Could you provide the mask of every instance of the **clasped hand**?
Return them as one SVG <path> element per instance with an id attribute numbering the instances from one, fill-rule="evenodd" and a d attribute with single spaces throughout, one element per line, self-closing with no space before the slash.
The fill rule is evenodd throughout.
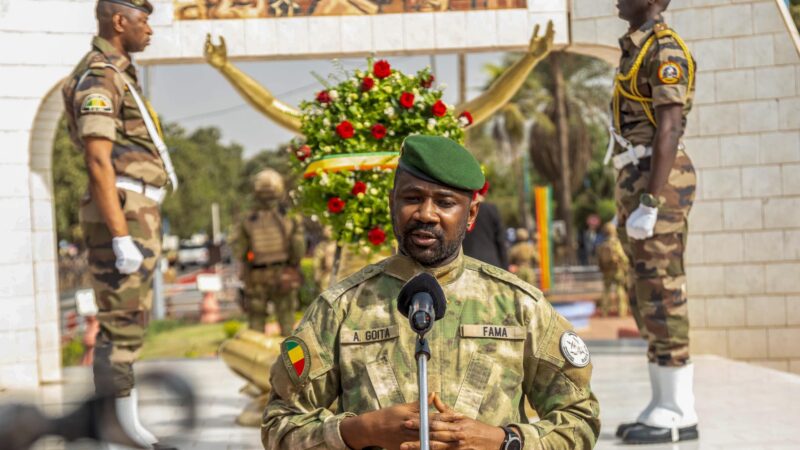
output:
<path id="1" fill-rule="evenodd" d="M 488 425 L 460 414 L 447 405 L 434 393 L 429 398 L 429 405 L 433 405 L 439 412 L 429 416 L 430 442 L 430 450 L 496 450 L 500 448 L 505 436 L 502 428 Z M 392 450 L 419 450 L 421 446 L 419 439 L 420 422 L 418 401 L 379 410 L 354 418 L 361 423 L 364 433 L 359 433 L 362 437 L 368 435 L 375 436 L 374 442 L 347 442 L 353 449 L 373 445 Z M 349 428 L 347 420 L 342 423 L 342 428 Z M 343 438 L 348 433 L 342 429 Z"/>

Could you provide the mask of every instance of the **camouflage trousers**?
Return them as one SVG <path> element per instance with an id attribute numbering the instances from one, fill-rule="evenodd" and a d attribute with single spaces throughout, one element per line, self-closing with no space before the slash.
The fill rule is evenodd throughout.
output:
<path id="1" fill-rule="evenodd" d="M 249 328 L 263 333 L 270 308 L 274 312 L 280 327 L 282 336 L 289 336 L 294 329 L 295 312 L 299 303 L 299 291 L 295 289 L 284 293 L 280 288 L 280 276 L 283 265 L 260 269 L 251 269 L 247 275 L 246 286 L 246 300 Z"/>
<path id="2" fill-rule="evenodd" d="M 120 273 L 115 266 L 116 258 L 112 249 L 112 236 L 94 201 L 86 196 L 80 208 L 80 220 L 88 253 L 89 266 L 99 312 L 97 317 L 100 325 L 93 365 L 95 388 L 97 392 L 111 392 L 119 397 L 128 396 L 135 383 L 132 365 L 137 358 L 144 339 L 145 329 L 152 303 L 152 277 L 161 249 L 161 220 L 158 204 L 138 193 L 119 190 L 120 201 L 130 234 L 145 258 L 138 272 L 126 275 Z"/>
<path id="3" fill-rule="evenodd" d="M 630 306 L 642 337 L 648 341 L 648 358 L 650 362 L 665 366 L 683 366 L 689 361 L 689 325 L 684 257 L 688 230 L 687 219 L 694 200 L 696 185 L 696 176 L 691 160 L 682 149 L 677 155 L 668 180 L 660 195 L 661 203 L 653 237 L 643 240 L 629 239 L 625 231 L 625 223 L 630 214 L 638 207 L 640 194 L 645 191 L 651 172 L 634 165 L 628 165 L 619 172 L 616 185 L 616 199 L 618 215 L 618 233 L 631 265 L 634 280 L 629 290 Z"/>

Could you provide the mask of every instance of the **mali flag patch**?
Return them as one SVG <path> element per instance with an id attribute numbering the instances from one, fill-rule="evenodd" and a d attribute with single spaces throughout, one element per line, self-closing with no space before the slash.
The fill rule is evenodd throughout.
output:
<path id="1" fill-rule="evenodd" d="M 302 384 L 307 380 L 310 369 L 310 355 L 306 343 L 300 338 L 292 336 L 283 341 L 282 346 L 282 358 L 290 377 L 295 384 Z"/>

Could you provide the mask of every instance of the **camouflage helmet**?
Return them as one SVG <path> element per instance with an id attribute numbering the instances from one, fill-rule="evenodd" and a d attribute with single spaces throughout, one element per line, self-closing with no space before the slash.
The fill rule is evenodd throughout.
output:
<path id="1" fill-rule="evenodd" d="M 527 229 L 523 228 L 517 228 L 515 232 L 515 238 L 517 242 L 521 242 L 528 241 L 530 237 L 530 235 Z"/>
<path id="2" fill-rule="evenodd" d="M 265 169 L 256 174 L 254 181 L 254 189 L 256 193 L 276 198 L 281 197 L 284 192 L 284 184 L 283 177 L 276 171 L 272 169 Z"/>

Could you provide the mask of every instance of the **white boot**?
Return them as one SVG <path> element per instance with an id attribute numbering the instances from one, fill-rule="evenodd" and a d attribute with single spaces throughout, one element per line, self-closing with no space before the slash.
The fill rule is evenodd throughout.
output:
<path id="1" fill-rule="evenodd" d="M 640 417 L 639 422 L 655 428 L 664 428 L 672 430 L 673 442 L 678 440 L 678 429 L 695 426 L 698 422 L 693 391 L 693 376 L 694 368 L 692 364 L 687 365 L 679 367 L 656 366 L 651 374 L 655 375 L 654 383 L 659 391 L 659 401 L 651 411 L 644 417 Z"/>
<path id="2" fill-rule="evenodd" d="M 654 363 L 648 363 L 648 369 L 651 391 L 651 398 L 649 402 L 642 412 L 640 413 L 635 422 L 625 423 L 621 424 L 617 430 L 616 435 L 618 437 L 622 437 L 627 429 L 632 427 L 638 423 L 643 423 L 652 413 L 656 406 L 660 401 L 660 386 L 657 381 L 656 373 L 658 365 Z"/>
<path id="3" fill-rule="evenodd" d="M 134 424 L 139 435 L 144 439 L 151 445 L 157 443 L 158 439 L 142 424 L 139 418 L 138 399 L 139 401 L 137 388 L 132 388 L 130 395 L 133 405 L 133 412 Z"/>
<path id="4" fill-rule="evenodd" d="M 138 420 L 136 404 L 134 394 L 124 397 L 120 397 L 115 400 L 115 408 L 120 425 L 128 436 L 142 447 L 149 449 L 153 448 L 152 443 L 139 433 L 136 424 Z M 109 450 L 121 450 L 128 448 L 114 444 L 107 444 L 106 447 Z"/>

